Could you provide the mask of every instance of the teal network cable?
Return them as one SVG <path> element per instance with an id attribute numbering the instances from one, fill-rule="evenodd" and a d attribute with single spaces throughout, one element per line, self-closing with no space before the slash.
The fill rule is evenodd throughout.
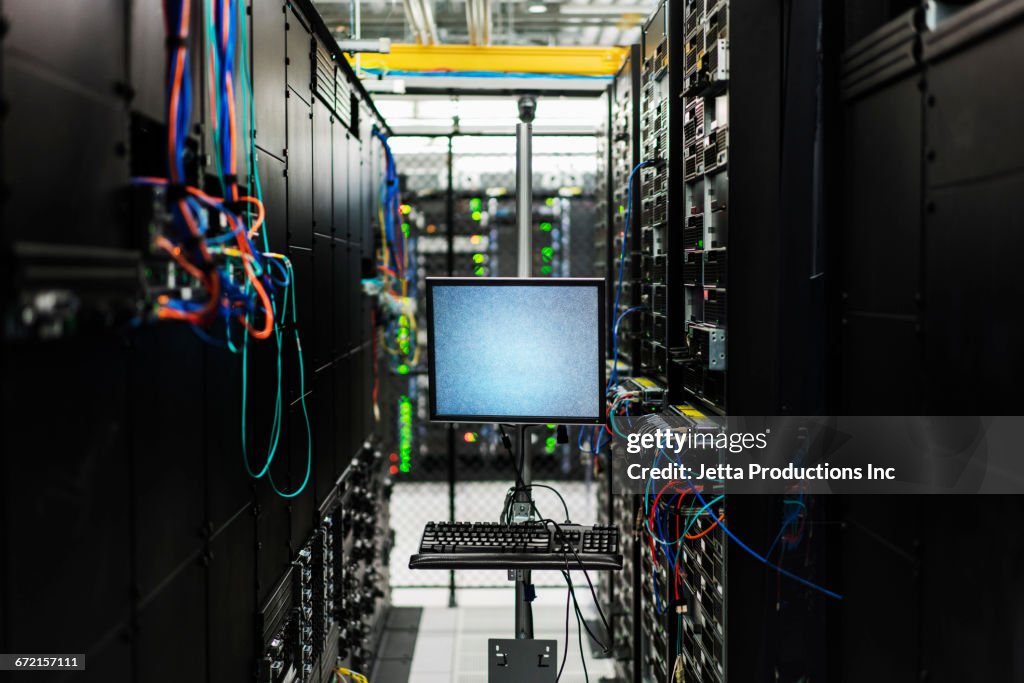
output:
<path id="1" fill-rule="evenodd" d="M 284 498 L 293 498 L 301 494 L 308 485 L 311 471 L 312 451 L 311 429 L 305 390 L 305 367 L 297 321 L 297 314 L 294 270 L 289 259 L 283 257 L 288 282 L 283 288 L 280 324 L 275 325 L 276 365 L 276 385 L 274 413 L 266 460 L 258 472 L 254 472 L 249 461 L 247 441 L 248 351 L 248 335 L 245 336 L 242 353 L 242 425 L 241 430 L 243 459 L 246 470 L 250 477 L 257 479 L 269 474 L 268 479 L 275 493 Z M 278 488 L 270 470 L 278 450 L 284 417 L 282 384 L 283 350 L 284 345 L 282 327 L 290 312 L 299 370 L 300 398 L 307 437 L 306 470 L 302 484 L 293 492 L 285 493 Z M 258 158 L 255 145 L 255 114 L 251 76 L 246 58 L 239 62 L 239 81 L 242 94 L 242 113 L 245 124 L 244 129 L 248 152 L 246 156 L 247 171 L 256 191 L 256 198 L 263 204 L 263 196 L 258 167 Z M 249 54 L 248 33 L 242 3 L 236 3 L 242 55 Z M 264 252 L 270 252 L 266 215 L 261 231 Z M 275 319 L 277 315 L 276 301 L 272 296 L 271 301 Z M 289 297 L 292 305 L 289 310 Z"/>

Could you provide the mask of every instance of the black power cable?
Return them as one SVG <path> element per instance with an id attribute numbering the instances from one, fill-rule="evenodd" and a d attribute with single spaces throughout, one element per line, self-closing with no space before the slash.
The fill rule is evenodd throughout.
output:
<path id="1" fill-rule="evenodd" d="M 567 544 L 575 559 L 583 573 L 588 584 L 591 595 L 605 630 L 605 633 L 610 634 L 611 632 L 609 624 L 604 614 L 593 584 L 582 560 L 575 549 L 571 544 Z M 584 624 L 595 643 L 599 645 L 606 654 L 610 652 L 609 648 L 606 646 L 590 632 L 589 628 L 584 621 Z M 554 526 L 558 534 L 564 538 L 564 535 L 559 524 L 549 519 L 542 519 L 541 521 Z M 565 573 L 568 574 L 569 569 L 568 564 L 568 560 L 566 557 L 566 568 Z M 570 589 L 572 592 L 571 582 L 570 580 Z"/>
<path id="2" fill-rule="evenodd" d="M 563 650 L 563 657 L 556 678 L 556 683 L 559 681 L 562 675 L 567 659 L 569 631 L 569 609 L 571 592 L 567 590 L 566 598 L 565 621 L 565 644 Z"/>
<path id="3" fill-rule="evenodd" d="M 516 492 L 521 491 L 529 491 L 533 488 L 543 488 L 552 491 L 559 499 L 566 514 L 565 523 L 570 523 L 571 517 L 565 499 L 559 491 L 551 486 L 543 484 L 534 484 L 526 485 L 523 479 L 522 474 L 523 463 L 521 461 L 517 464 L 515 456 L 512 449 L 511 439 L 505 431 L 503 425 L 498 424 L 502 442 L 509 454 L 516 473 Z M 525 453 L 525 447 L 520 457 L 524 457 Z"/>
<path id="4" fill-rule="evenodd" d="M 562 573 L 567 585 L 565 624 L 565 645 L 562 659 L 556 678 L 556 683 L 561 679 L 567 659 L 569 644 L 569 607 L 571 599 L 577 623 L 579 649 L 586 683 L 589 683 L 589 673 L 586 665 L 582 634 L 585 629 L 590 638 L 607 654 L 611 650 L 591 630 L 581 611 L 571 578 L 568 558 L 565 557 L 566 568 Z M 502 442 L 509 455 L 516 473 L 516 486 L 510 490 L 502 516 L 508 524 L 509 503 L 514 494 L 520 491 L 529 491 L 533 488 L 543 488 L 551 491 L 559 498 L 566 516 L 565 524 L 571 523 L 571 518 L 566 501 L 560 492 L 553 487 L 543 484 L 526 484 L 522 475 L 525 453 L 525 445 L 521 445 L 521 455 L 518 463 L 512 448 L 512 443 L 502 424 L 498 424 Z M 583 562 L 575 548 L 568 544 L 569 549 L 583 572 L 606 634 L 610 635 L 611 631 L 592 582 Z M 540 519 L 546 524 L 550 524 L 556 529 L 556 540 L 565 537 L 560 524 L 550 519 Z M 539 511 L 531 499 L 531 508 L 540 516 Z"/>
<path id="5" fill-rule="evenodd" d="M 585 621 L 582 617 L 578 604 L 579 603 L 574 604 L 578 630 L 578 640 L 582 666 L 584 671 L 585 683 L 589 683 L 589 676 L 586 664 L 586 660 L 583 643 L 581 624 L 585 625 Z M 590 633 L 588 628 L 588 634 Z"/>

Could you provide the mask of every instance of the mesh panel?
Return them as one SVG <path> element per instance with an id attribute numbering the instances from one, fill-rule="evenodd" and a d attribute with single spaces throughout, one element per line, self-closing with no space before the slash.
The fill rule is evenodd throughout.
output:
<path id="1" fill-rule="evenodd" d="M 407 205 L 420 281 L 418 310 L 425 321 L 425 276 L 514 276 L 518 272 L 515 215 L 515 138 L 511 136 L 456 136 L 450 137 L 395 137 L 391 142 L 401 180 L 403 204 Z M 449 586 L 449 572 L 408 570 L 406 558 L 417 551 L 424 524 L 431 520 L 485 521 L 499 519 L 505 494 L 516 475 L 493 425 L 430 424 L 425 325 L 420 325 L 418 337 L 424 353 L 406 377 L 390 376 L 386 400 L 396 402 L 407 396 L 411 404 L 411 459 L 409 471 L 396 473 L 392 504 L 395 545 L 392 586 Z M 594 186 L 596 174 L 596 141 L 591 137 L 539 137 L 534 139 L 533 266 L 535 276 L 594 276 Z M 569 445 L 556 444 L 554 427 L 531 427 L 534 480 L 557 486 L 568 504 L 574 522 L 596 523 L 596 493 L 590 482 L 589 460 L 580 458 L 573 429 Z M 507 575 L 499 571 L 459 571 L 453 576 L 457 587 L 508 586 Z M 543 514 L 559 520 L 565 515 L 555 495 L 539 489 L 534 496 Z M 546 572 L 535 575 L 537 585 L 560 585 L 560 574 Z M 381 431 L 394 440 L 393 451 L 402 448 L 394 436 L 403 433 L 385 423 Z M 401 420 L 401 413 L 396 407 L 386 419 Z"/>

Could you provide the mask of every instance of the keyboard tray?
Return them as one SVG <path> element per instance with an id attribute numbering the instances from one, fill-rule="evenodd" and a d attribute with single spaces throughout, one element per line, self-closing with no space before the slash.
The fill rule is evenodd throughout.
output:
<path id="1" fill-rule="evenodd" d="M 623 561 L 622 554 L 579 553 L 579 560 L 571 553 L 544 553 L 531 552 L 527 553 L 432 553 L 411 555 L 409 569 L 426 569 L 449 570 L 474 569 L 562 570 L 579 571 L 581 566 L 587 570 L 621 570 Z"/>

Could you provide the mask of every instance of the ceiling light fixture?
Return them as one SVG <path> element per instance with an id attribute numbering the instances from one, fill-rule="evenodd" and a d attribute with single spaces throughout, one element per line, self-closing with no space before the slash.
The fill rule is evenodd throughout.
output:
<path id="1" fill-rule="evenodd" d="M 534 14 L 538 14 L 545 13 L 549 10 L 546 5 L 542 3 L 535 3 L 528 6 L 528 12 Z"/>

